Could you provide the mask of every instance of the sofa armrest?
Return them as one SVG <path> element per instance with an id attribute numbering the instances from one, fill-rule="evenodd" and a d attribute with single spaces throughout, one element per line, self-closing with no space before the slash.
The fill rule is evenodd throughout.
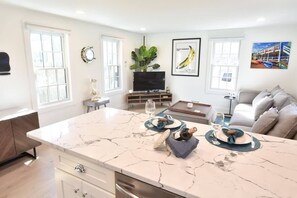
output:
<path id="1" fill-rule="evenodd" d="M 238 101 L 238 103 L 243 103 L 252 104 L 253 99 L 260 93 L 260 91 L 246 90 L 239 90 L 237 99 Z"/>

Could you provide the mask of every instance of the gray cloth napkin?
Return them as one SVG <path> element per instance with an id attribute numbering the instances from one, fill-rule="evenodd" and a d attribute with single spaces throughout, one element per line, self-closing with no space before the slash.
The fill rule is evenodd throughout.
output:
<path id="1" fill-rule="evenodd" d="M 158 123 L 156 127 L 159 129 L 163 129 L 166 125 L 169 125 L 174 123 L 174 119 L 169 115 L 166 115 L 166 114 L 162 117 L 166 119 L 165 121 L 161 121 L 159 122 L 158 120 Z"/>
<path id="2" fill-rule="evenodd" d="M 181 158 L 186 158 L 197 146 L 199 142 L 199 140 L 193 136 L 188 140 L 186 141 L 178 141 L 173 138 L 172 133 L 166 140 L 166 142 L 173 152 L 176 157 Z"/>
<path id="3" fill-rule="evenodd" d="M 234 128 L 224 128 L 226 127 L 222 128 L 223 133 L 228 137 L 227 140 L 229 144 L 235 144 L 236 142 L 236 138 L 239 137 L 243 136 L 244 132 L 240 129 Z M 235 134 L 232 135 L 228 134 L 228 130 L 234 130 L 236 131 Z"/>

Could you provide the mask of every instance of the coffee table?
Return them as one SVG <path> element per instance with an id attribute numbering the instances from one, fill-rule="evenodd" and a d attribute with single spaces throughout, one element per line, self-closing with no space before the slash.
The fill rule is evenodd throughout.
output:
<path id="1" fill-rule="evenodd" d="M 174 118 L 177 119 L 182 120 L 199 123 L 205 124 L 209 124 L 210 121 L 214 113 L 214 110 L 211 105 L 197 102 L 193 102 L 181 100 L 171 106 L 166 110 L 164 112 L 165 114 L 170 115 Z M 192 102 L 193 106 L 194 107 L 188 109 L 187 104 Z"/>

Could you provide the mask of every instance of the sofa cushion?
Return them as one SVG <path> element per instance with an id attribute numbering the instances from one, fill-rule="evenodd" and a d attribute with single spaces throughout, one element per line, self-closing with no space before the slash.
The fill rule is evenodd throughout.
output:
<path id="1" fill-rule="evenodd" d="M 252 132 L 262 134 L 266 134 L 268 133 L 270 129 L 272 129 L 277 122 L 278 120 L 278 110 L 275 108 L 270 108 L 268 111 L 264 112 L 254 124 L 252 128 Z"/>
<path id="2" fill-rule="evenodd" d="M 268 91 L 264 90 L 265 91 L 262 91 L 253 99 L 252 104 L 254 108 L 259 102 L 261 100 L 265 97 L 270 95 L 270 93 Z"/>
<path id="3" fill-rule="evenodd" d="M 289 105 L 288 105 L 279 111 L 279 119 L 277 123 L 273 128 L 268 134 L 269 135 L 286 138 L 293 138 L 297 131 L 297 107 L 295 104 L 291 104 Z"/>
<path id="4" fill-rule="evenodd" d="M 283 90 L 279 92 L 274 96 L 273 97 L 273 106 L 275 107 L 279 110 L 281 110 L 284 106 L 285 103 L 287 103 L 285 102 L 289 100 L 289 95 L 285 92 Z"/>
<path id="5" fill-rule="evenodd" d="M 282 91 L 282 90 L 278 84 L 277 86 L 273 88 L 270 92 L 272 97 L 276 95 L 278 92 Z"/>
<path id="6" fill-rule="evenodd" d="M 263 98 L 259 101 L 259 102 L 255 104 L 255 107 L 253 104 L 254 112 L 254 120 L 256 121 L 260 116 L 261 115 L 270 108 L 273 104 L 273 98 L 272 98 L 268 96 L 267 96 Z"/>
<path id="7" fill-rule="evenodd" d="M 234 112 L 229 123 L 229 125 L 233 125 L 242 126 L 252 127 L 255 121 L 254 120 L 254 112 L 253 108 L 251 104 L 239 104 L 235 106 Z"/>
<path id="8" fill-rule="evenodd" d="M 235 112 L 239 111 L 243 111 L 252 112 L 253 114 L 253 108 L 251 104 L 247 104 L 244 103 L 240 104 L 239 104 L 235 106 L 234 111 Z"/>

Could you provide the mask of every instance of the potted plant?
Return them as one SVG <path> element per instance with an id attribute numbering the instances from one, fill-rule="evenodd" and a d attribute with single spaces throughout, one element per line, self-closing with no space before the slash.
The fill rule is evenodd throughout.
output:
<path id="1" fill-rule="evenodd" d="M 154 46 L 150 47 L 147 51 L 147 49 L 145 45 L 142 45 L 139 49 L 135 49 L 135 51 L 132 51 L 131 54 L 132 59 L 135 61 L 135 64 L 131 65 L 130 68 L 131 70 L 140 71 L 146 72 L 148 68 L 156 69 L 160 67 L 160 65 L 159 64 L 155 64 L 149 65 L 157 56 L 157 48 Z"/>

